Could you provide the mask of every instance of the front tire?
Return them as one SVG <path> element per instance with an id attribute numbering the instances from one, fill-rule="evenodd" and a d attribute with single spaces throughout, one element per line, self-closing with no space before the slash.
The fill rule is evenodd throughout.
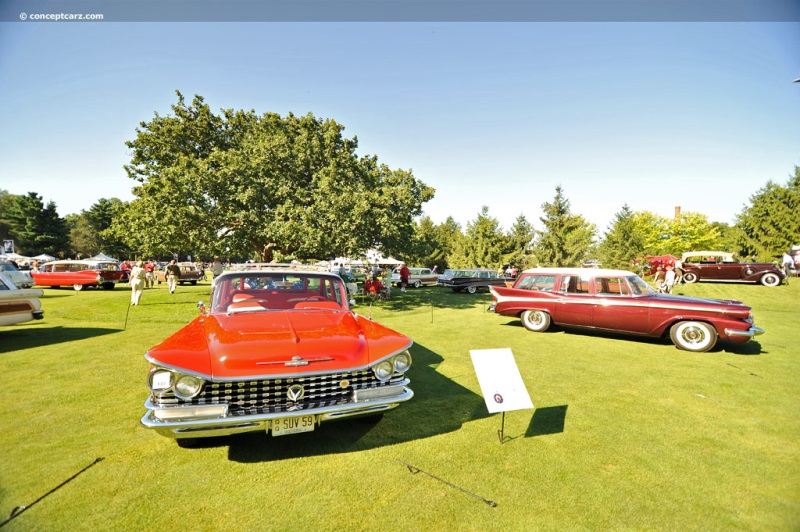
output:
<path id="1" fill-rule="evenodd" d="M 529 330 L 535 332 L 544 332 L 549 328 L 551 321 L 550 315 L 546 312 L 539 310 L 526 310 L 521 315 L 521 321 L 524 327 Z"/>
<path id="2" fill-rule="evenodd" d="M 767 273 L 760 278 L 760 282 L 762 285 L 771 287 L 778 286 L 781 282 L 781 278 L 777 274 L 773 273 Z"/>
<path id="3" fill-rule="evenodd" d="M 670 337 L 675 346 L 679 349 L 695 352 L 705 352 L 713 348 L 717 341 L 718 337 L 715 329 L 705 322 L 691 321 L 683 321 L 675 324 L 670 330 Z"/>
<path id="4" fill-rule="evenodd" d="M 416 280 L 418 281 L 414 281 L 413 286 L 415 288 L 420 288 L 421 284 L 420 281 Z"/>
<path id="5" fill-rule="evenodd" d="M 473 294 L 477 293 L 477 287 L 475 286 L 470 286 L 466 288 L 466 289 L 469 294 Z"/>
<path id="6" fill-rule="evenodd" d="M 75 291 L 81 291 L 84 289 L 84 285 L 82 284 L 75 284 L 74 283 L 73 288 Z"/>
<path id="7" fill-rule="evenodd" d="M 690 284 L 698 281 L 698 276 L 694 273 L 690 272 L 688 273 L 684 273 L 683 277 L 683 281 Z"/>

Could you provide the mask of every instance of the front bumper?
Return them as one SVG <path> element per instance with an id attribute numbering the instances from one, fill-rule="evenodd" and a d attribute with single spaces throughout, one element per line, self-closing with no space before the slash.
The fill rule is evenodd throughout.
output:
<path id="1" fill-rule="evenodd" d="M 724 331 L 727 336 L 733 339 L 740 338 L 744 338 L 749 339 L 755 336 L 759 335 L 764 334 L 764 330 L 756 326 L 752 326 L 747 330 L 743 330 L 725 329 Z"/>
<path id="2" fill-rule="evenodd" d="M 291 417 L 314 415 L 316 426 L 322 422 L 350 417 L 378 414 L 396 408 L 400 403 L 410 400 L 414 395 L 413 391 L 404 385 L 398 385 L 395 394 L 377 399 L 363 399 L 356 402 L 312 409 L 296 411 L 227 417 L 224 405 L 216 405 L 218 410 L 225 410 L 216 417 L 190 417 L 165 420 L 158 417 L 160 412 L 168 413 L 172 418 L 180 409 L 189 410 L 185 407 L 162 408 L 154 404 L 150 397 L 145 404 L 147 411 L 140 421 L 143 426 L 154 430 L 160 435 L 171 438 L 194 438 L 224 436 L 255 431 L 266 431 L 271 429 L 273 420 Z M 214 407 L 209 407 L 209 411 L 214 411 Z"/>

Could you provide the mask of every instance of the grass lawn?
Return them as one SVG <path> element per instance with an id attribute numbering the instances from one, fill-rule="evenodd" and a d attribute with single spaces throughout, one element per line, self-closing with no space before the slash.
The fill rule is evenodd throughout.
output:
<path id="1" fill-rule="evenodd" d="M 98 290 L 44 289 L 45 320 L 0 329 L 1 411 L 0 522 L 19 505 L 31 507 L 6 525 L 6 530 L 498 530 L 649 529 L 672 530 L 799 530 L 800 512 L 800 278 L 778 288 L 746 285 L 697 284 L 678 287 L 678 294 L 741 300 L 753 307 L 757 325 L 767 332 L 745 346 L 721 343 L 708 354 L 679 351 L 667 341 L 559 330 L 538 334 L 526 331 L 518 321 L 486 312 L 491 296 L 460 294 L 436 287 L 415 289 L 373 306 L 357 304 L 357 311 L 410 336 L 415 342 L 410 377 L 416 397 L 374 424 L 354 420 L 323 424 L 314 433 L 275 438 L 260 433 L 208 440 L 198 449 L 186 449 L 139 426 L 147 395 L 145 351 L 194 318 L 198 299 L 208 301 L 210 284 L 181 287 L 171 296 L 164 285 L 144 292 L 140 306 L 128 308 L 130 289 Z M 536 409 L 506 413 L 504 445 L 499 443 L 500 415 L 488 415 L 470 359 L 470 349 L 511 348 Z M 35 504 L 30 504 L 100 458 L 99 462 Z M 437 478 L 408 470 L 404 462 Z"/>

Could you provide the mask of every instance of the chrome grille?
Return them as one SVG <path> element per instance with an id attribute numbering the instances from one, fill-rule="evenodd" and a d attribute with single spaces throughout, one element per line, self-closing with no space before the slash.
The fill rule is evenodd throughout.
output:
<path id="1" fill-rule="evenodd" d="M 395 375 L 387 382 L 381 382 L 376 378 L 371 370 L 357 371 L 283 379 L 251 380 L 229 382 L 206 382 L 200 394 L 191 400 L 178 399 L 172 392 L 153 398 L 157 404 L 162 406 L 228 404 L 228 416 L 236 416 L 309 410 L 322 407 L 350 403 L 355 390 L 375 388 L 396 384 L 404 380 L 404 375 Z M 288 397 L 288 388 L 296 383 L 304 387 L 304 396 L 297 402 L 290 401 Z"/>

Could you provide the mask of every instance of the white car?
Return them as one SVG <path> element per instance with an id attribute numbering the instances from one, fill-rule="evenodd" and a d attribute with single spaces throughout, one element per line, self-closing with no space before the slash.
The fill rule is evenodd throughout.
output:
<path id="1" fill-rule="evenodd" d="M 43 313 L 39 299 L 43 294 L 42 289 L 24 289 L 18 288 L 8 275 L 0 271 L 0 326 L 7 326 L 43 318 Z"/>
<path id="2" fill-rule="evenodd" d="M 34 286 L 34 281 L 30 273 L 26 271 L 21 271 L 12 263 L 8 261 L 4 261 L 0 260 L 0 272 L 5 273 L 18 288 L 30 288 Z"/>
<path id="3" fill-rule="evenodd" d="M 423 285 L 436 285 L 439 278 L 438 274 L 432 273 L 431 268 L 409 268 L 410 275 L 408 285 L 417 288 Z M 391 279 L 391 283 L 396 286 L 400 286 L 400 277 L 399 268 L 392 271 Z"/>

